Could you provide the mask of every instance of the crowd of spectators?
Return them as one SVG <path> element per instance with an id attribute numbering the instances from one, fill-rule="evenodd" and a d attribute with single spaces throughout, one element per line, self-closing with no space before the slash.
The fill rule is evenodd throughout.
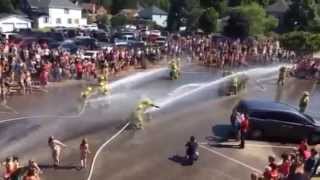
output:
<path id="1" fill-rule="evenodd" d="M 49 49 L 47 44 L 34 43 L 30 46 L 26 47 L 19 47 L 15 44 L 10 43 L 7 41 L 0 46 L 0 93 L 3 100 L 16 89 L 22 94 L 31 93 L 34 82 L 40 82 L 41 86 L 46 86 L 49 81 L 59 81 L 71 79 L 93 79 L 97 77 L 97 75 L 103 71 L 111 74 L 115 74 L 126 69 L 130 66 L 146 68 L 145 58 L 149 58 L 153 60 L 160 56 L 161 50 L 159 47 L 137 47 L 133 48 L 125 47 L 115 47 L 111 49 L 100 50 L 90 56 L 85 56 L 85 50 L 79 50 L 75 55 L 58 49 Z"/>
<path id="2" fill-rule="evenodd" d="M 283 153 L 281 156 L 281 162 L 276 162 L 275 156 L 268 156 L 268 164 L 265 169 L 262 175 L 260 176 L 257 174 L 252 174 L 251 177 L 252 180 L 259 180 L 257 179 L 266 180 L 308 180 L 317 175 L 317 170 L 320 164 L 319 157 L 319 152 L 314 148 L 310 148 L 306 140 L 303 140 L 297 149 L 289 153 Z"/>
<path id="3" fill-rule="evenodd" d="M 258 40 L 250 39 L 242 41 L 240 39 L 234 40 L 224 38 L 201 36 L 192 36 L 184 38 L 172 38 L 172 42 L 169 45 L 169 54 L 179 53 L 183 52 L 187 52 L 191 55 L 193 59 L 199 60 L 202 64 L 209 65 L 213 65 L 219 68 L 244 66 L 248 66 L 250 64 L 266 64 L 276 62 L 294 62 L 296 55 L 294 51 L 287 50 L 280 47 L 279 41 L 270 39 L 264 40 Z"/>
<path id="4" fill-rule="evenodd" d="M 99 50 L 89 56 L 86 55 L 85 50 L 80 48 L 75 55 L 60 49 L 50 49 L 47 44 L 33 43 L 29 46 L 20 47 L 16 44 L 7 41 L 0 45 L 0 95 L 4 101 L 8 95 L 17 91 L 22 94 L 32 93 L 33 85 L 37 82 L 42 86 L 46 86 L 49 81 L 59 81 L 71 79 L 84 79 L 88 80 L 97 78 L 97 74 L 104 73 L 112 75 L 125 70 L 130 66 L 133 67 L 146 68 L 148 60 L 154 61 L 166 57 L 170 58 L 179 57 L 191 57 L 190 59 L 205 65 L 221 68 L 235 68 L 241 66 L 247 66 L 253 64 L 264 64 L 276 62 L 295 62 L 296 58 L 295 52 L 281 48 L 279 41 L 270 39 L 266 40 L 254 40 L 254 39 L 242 41 L 199 35 L 183 37 L 176 35 L 169 35 L 166 42 L 163 46 L 145 46 L 121 47 L 115 46 L 103 50 Z M 319 62 L 311 66 L 314 69 L 319 67 Z"/>
<path id="5" fill-rule="evenodd" d="M 29 160 L 28 164 L 26 166 L 22 166 L 20 163 L 19 158 L 15 156 L 11 157 L 8 157 L 2 164 L 2 165 L 4 168 L 4 172 L 3 179 L 6 180 L 17 180 L 21 179 L 26 180 L 40 180 L 40 174 L 42 174 L 42 170 L 39 167 L 37 163 L 33 160 Z"/>

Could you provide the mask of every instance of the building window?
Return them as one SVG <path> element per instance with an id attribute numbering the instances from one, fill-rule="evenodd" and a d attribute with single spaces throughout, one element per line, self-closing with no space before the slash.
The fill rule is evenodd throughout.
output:
<path id="1" fill-rule="evenodd" d="M 56 24 L 61 24 L 61 18 L 57 18 L 56 20 Z"/>
<path id="2" fill-rule="evenodd" d="M 44 17 L 44 18 L 43 22 L 47 24 L 48 22 L 49 24 L 49 17 Z"/>
<path id="3" fill-rule="evenodd" d="M 67 14 L 69 14 L 69 9 L 64 9 L 64 13 Z"/>
<path id="4" fill-rule="evenodd" d="M 72 24 L 72 19 L 70 17 L 68 20 L 68 24 Z"/>
<path id="5" fill-rule="evenodd" d="M 79 19 L 75 19 L 74 23 L 75 21 L 75 24 L 79 24 Z"/>

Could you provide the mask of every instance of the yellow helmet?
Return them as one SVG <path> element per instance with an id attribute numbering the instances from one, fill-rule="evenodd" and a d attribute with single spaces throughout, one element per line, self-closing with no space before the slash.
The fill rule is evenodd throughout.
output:
<path id="1" fill-rule="evenodd" d="M 143 99 L 140 103 L 140 104 L 147 105 L 153 104 L 152 100 L 147 98 L 145 99 Z"/>
<path id="2" fill-rule="evenodd" d="M 105 84 L 104 82 L 100 82 L 99 84 L 101 87 L 106 85 Z"/>
<path id="3" fill-rule="evenodd" d="M 87 91 L 92 91 L 93 90 L 92 87 L 88 86 L 90 87 L 87 87 Z"/>

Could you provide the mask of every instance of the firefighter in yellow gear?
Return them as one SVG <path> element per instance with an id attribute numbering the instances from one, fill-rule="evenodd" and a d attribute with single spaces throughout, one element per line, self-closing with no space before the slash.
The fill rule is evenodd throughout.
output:
<path id="1" fill-rule="evenodd" d="M 80 111 L 81 111 L 84 106 L 85 106 L 87 98 L 91 97 L 90 96 L 93 92 L 93 88 L 89 86 L 90 87 L 88 87 L 83 91 L 81 93 L 80 98 L 80 102 L 77 108 L 79 112 Z"/>
<path id="2" fill-rule="evenodd" d="M 310 96 L 309 92 L 305 91 L 303 95 L 300 100 L 299 104 L 299 108 L 300 112 L 304 113 L 308 105 L 310 100 Z"/>
<path id="3" fill-rule="evenodd" d="M 282 66 L 284 67 L 281 67 L 279 71 L 279 75 L 278 79 L 277 84 L 283 86 L 285 81 L 286 73 L 286 67 Z"/>
<path id="4" fill-rule="evenodd" d="M 108 95 L 110 92 L 110 87 L 108 82 L 100 82 L 99 87 L 101 94 L 106 95 Z"/>
<path id="5" fill-rule="evenodd" d="M 98 82 L 99 86 L 101 83 L 106 81 L 106 80 L 105 76 L 101 75 L 98 77 Z"/>
<path id="6" fill-rule="evenodd" d="M 87 99 L 91 94 L 93 90 L 93 88 L 89 86 L 90 87 L 88 87 L 83 91 L 81 93 L 81 98 L 83 99 Z"/>
<path id="7" fill-rule="evenodd" d="M 170 79 L 173 80 L 177 80 L 179 78 L 180 74 L 180 65 L 179 61 L 174 59 L 175 60 L 173 60 L 169 63 L 170 73 Z"/>
<path id="8" fill-rule="evenodd" d="M 239 86 L 239 77 L 238 76 L 234 76 L 231 81 L 231 85 L 230 94 L 235 95 L 237 95 Z"/>
<path id="9" fill-rule="evenodd" d="M 130 119 L 132 127 L 136 128 L 137 129 L 143 129 L 144 123 L 145 114 L 146 110 L 152 107 L 159 108 L 159 107 L 154 104 L 150 99 L 142 99 L 137 105 L 135 110 L 132 114 L 131 119 Z"/>

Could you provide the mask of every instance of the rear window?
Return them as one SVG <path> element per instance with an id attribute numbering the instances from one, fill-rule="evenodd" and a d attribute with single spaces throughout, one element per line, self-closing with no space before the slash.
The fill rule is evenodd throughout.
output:
<path id="1" fill-rule="evenodd" d="M 267 112 L 257 111 L 258 112 L 254 112 L 250 113 L 250 117 L 252 117 L 260 119 L 271 119 L 272 115 L 272 114 Z"/>

